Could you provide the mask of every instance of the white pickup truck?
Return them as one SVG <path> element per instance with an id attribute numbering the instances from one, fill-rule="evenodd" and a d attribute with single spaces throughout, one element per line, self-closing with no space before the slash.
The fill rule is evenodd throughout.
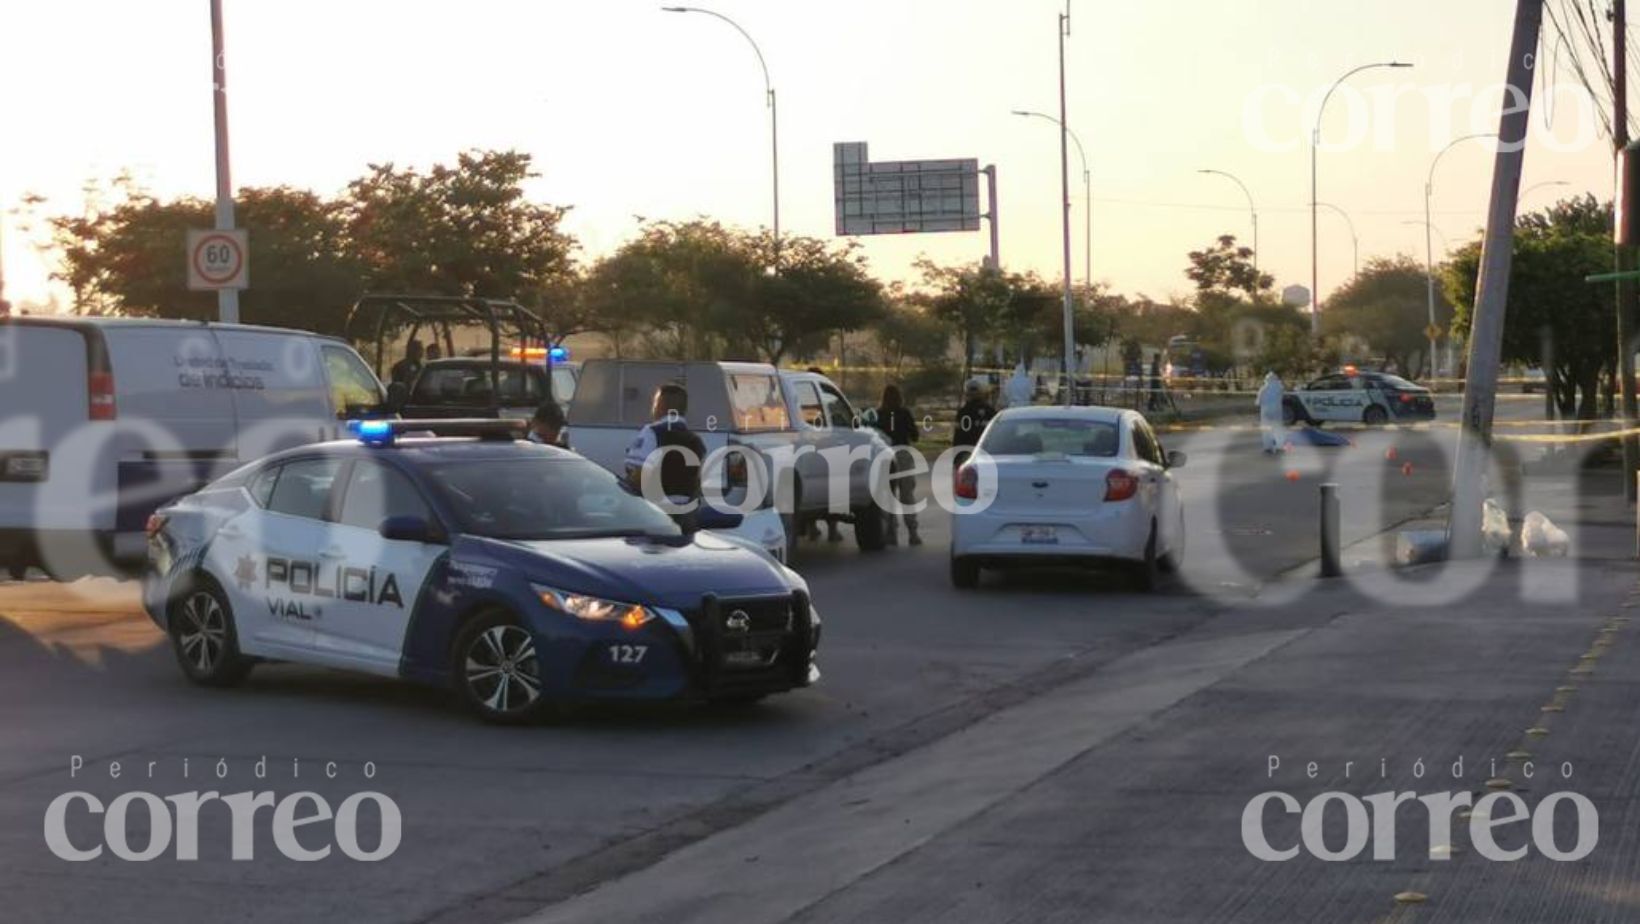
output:
<path id="1" fill-rule="evenodd" d="M 688 425 L 702 440 L 709 455 L 726 446 L 742 446 L 759 454 L 773 483 L 762 504 L 779 512 L 789 556 L 807 523 L 830 516 L 853 524 L 857 542 L 863 551 L 877 551 L 885 546 L 886 522 L 872 495 L 873 468 L 886 477 L 887 464 L 872 464 L 891 449 L 878 430 L 864 423 L 833 383 L 821 374 L 783 371 L 763 363 L 588 360 L 582 367 L 575 400 L 569 415 L 569 440 L 575 451 L 617 473 L 624 471 L 626 450 L 642 426 L 650 421 L 653 397 L 660 384 L 681 383 L 689 393 Z M 727 465 L 707 466 L 702 480 L 721 479 L 729 503 L 743 502 L 749 478 L 733 453 Z"/>

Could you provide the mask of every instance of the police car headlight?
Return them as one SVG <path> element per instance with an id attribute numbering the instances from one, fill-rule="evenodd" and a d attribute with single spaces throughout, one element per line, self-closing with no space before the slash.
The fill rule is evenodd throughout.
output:
<path id="1" fill-rule="evenodd" d="M 532 588 L 544 605 L 569 615 L 588 621 L 618 623 L 627 628 L 637 628 L 654 618 L 654 613 L 643 606 L 564 591 L 542 585 L 532 584 Z"/>

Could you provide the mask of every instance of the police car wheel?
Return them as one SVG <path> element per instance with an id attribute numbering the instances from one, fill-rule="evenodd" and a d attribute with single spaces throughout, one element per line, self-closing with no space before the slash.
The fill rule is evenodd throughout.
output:
<path id="1" fill-rule="evenodd" d="M 533 635 L 505 612 L 495 611 L 472 618 L 458 635 L 454 648 L 454 682 L 464 702 L 483 720 L 500 724 L 524 724 L 540 720 L 547 715 L 550 705 L 543 695 L 540 664 Z"/>
<path id="2" fill-rule="evenodd" d="M 1388 418 L 1387 412 L 1381 407 L 1375 405 L 1369 407 L 1364 411 L 1363 418 L 1364 423 L 1370 425 L 1381 425 L 1387 422 Z"/>
<path id="3" fill-rule="evenodd" d="M 224 687 L 238 684 L 249 672 L 253 663 L 239 653 L 231 608 L 219 587 L 210 579 L 200 578 L 194 581 L 172 603 L 168 617 L 171 640 L 179 665 L 188 679 L 203 686 Z"/>
<path id="4" fill-rule="evenodd" d="M 1283 403 L 1282 413 L 1283 421 L 1285 426 L 1291 427 L 1296 425 L 1299 421 L 1298 415 L 1296 409 L 1289 403 Z"/>

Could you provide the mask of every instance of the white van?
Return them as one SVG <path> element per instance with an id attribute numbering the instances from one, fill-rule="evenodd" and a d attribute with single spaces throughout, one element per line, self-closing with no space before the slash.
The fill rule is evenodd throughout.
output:
<path id="1" fill-rule="evenodd" d="M 0 317 L 0 572 L 20 576 L 32 564 L 62 578 L 108 570 L 110 563 L 137 560 L 145 553 L 145 522 L 155 508 L 240 464 L 283 448 L 337 437 L 346 418 L 377 412 L 386 398 L 380 382 L 354 350 L 343 341 L 303 331 L 252 326 L 147 319 Z"/>

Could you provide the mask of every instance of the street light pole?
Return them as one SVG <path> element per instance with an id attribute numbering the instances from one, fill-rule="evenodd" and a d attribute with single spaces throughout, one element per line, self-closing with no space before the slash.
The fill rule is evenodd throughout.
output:
<path id="1" fill-rule="evenodd" d="M 1324 96 L 1317 112 L 1312 137 L 1310 165 L 1311 169 L 1311 216 L 1312 250 L 1311 325 L 1313 335 L 1319 335 L 1319 308 L 1320 298 L 1318 276 L 1318 181 L 1317 158 L 1321 132 L 1321 123 L 1327 103 L 1338 88 L 1353 75 L 1368 70 L 1378 68 L 1410 68 L 1411 64 L 1395 61 L 1361 65 L 1347 72 L 1335 81 Z"/>
<path id="2" fill-rule="evenodd" d="M 1227 178 L 1236 184 L 1240 188 L 1247 200 L 1251 216 L 1252 232 L 1253 266 L 1256 275 L 1258 268 L 1259 234 L 1258 216 L 1253 198 L 1247 186 L 1235 175 L 1225 171 L 1215 169 L 1205 168 L 1197 171 L 1198 173 L 1216 175 Z"/>
<path id="3" fill-rule="evenodd" d="M 1084 184 L 1085 212 L 1085 239 L 1084 286 L 1091 289 L 1091 176 L 1084 148 L 1077 134 L 1067 126 L 1063 127 L 1076 147 L 1081 165 Z M 1061 124 L 1057 118 L 1042 112 L 1012 109 L 1012 114 L 1017 116 L 1041 118 L 1057 125 Z"/>
<path id="4" fill-rule="evenodd" d="M 773 87 L 766 61 L 759 46 L 748 32 L 730 17 L 709 9 L 685 6 L 666 6 L 663 11 L 677 13 L 700 13 L 723 21 L 740 33 L 752 47 L 765 80 L 766 104 L 770 114 L 770 134 L 772 189 L 772 229 L 775 267 L 779 266 L 781 248 L 778 137 L 778 112 L 776 92 Z"/>
<path id="5" fill-rule="evenodd" d="M 1433 228 L 1432 219 L 1432 201 L 1433 179 L 1437 166 L 1446 153 L 1462 142 L 1483 138 L 1498 138 L 1495 132 L 1466 135 L 1451 141 L 1436 154 L 1432 161 L 1427 175 L 1424 193 L 1426 242 L 1426 278 L 1428 325 L 1426 332 L 1428 336 L 1431 375 L 1437 374 L 1438 341 L 1435 314 L 1435 284 L 1433 276 L 1433 266 L 1431 233 Z"/>
<path id="6" fill-rule="evenodd" d="M 211 0 L 210 5 L 212 43 L 212 70 L 216 189 L 215 222 L 217 231 L 232 231 L 236 223 L 230 167 L 226 76 L 222 0 Z M 239 319 L 239 291 L 235 288 L 218 289 L 219 321 L 226 323 L 237 323 Z"/>
<path id="7" fill-rule="evenodd" d="M 1332 203 L 1320 202 L 1319 207 L 1328 209 L 1336 213 L 1344 219 L 1350 232 L 1352 238 L 1354 274 L 1359 275 L 1360 270 L 1359 263 L 1359 238 L 1352 218 L 1344 209 Z"/>
<path id="8" fill-rule="evenodd" d="M 1070 33 L 1070 0 L 1066 0 L 1065 12 L 1059 15 L 1057 24 L 1059 61 L 1059 118 L 1061 155 L 1063 254 L 1064 293 L 1063 318 L 1063 360 L 1070 403 L 1075 404 L 1076 393 L 1074 369 L 1074 309 L 1072 285 L 1071 226 L 1071 199 L 1069 185 L 1069 136 L 1067 114 L 1065 53 L 1065 40 Z"/>

